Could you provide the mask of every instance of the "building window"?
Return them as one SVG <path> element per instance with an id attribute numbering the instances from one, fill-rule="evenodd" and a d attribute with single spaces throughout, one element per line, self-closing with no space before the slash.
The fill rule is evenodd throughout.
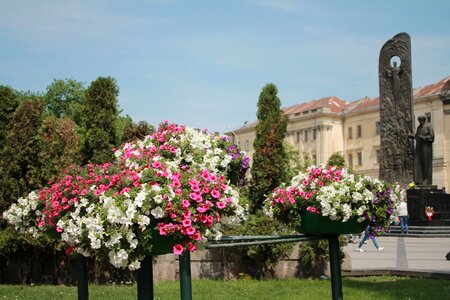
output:
<path id="1" fill-rule="evenodd" d="M 316 165 L 317 165 L 317 158 L 316 154 L 313 154 L 312 156 L 313 164 Z"/>
<path id="2" fill-rule="evenodd" d="M 245 151 L 249 152 L 248 151 L 250 150 L 249 146 L 249 142 L 250 141 L 246 140 L 245 147 Z"/>
<path id="3" fill-rule="evenodd" d="M 305 142 L 309 141 L 308 140 L 308 135 L 309 131 L 307 130 L 305 130 Z"/>
<path id="4" fill-rule="evenodd" d="M 425 112 L 426 121 L 430 124 L 431 124 L 432 118 L 431 119 L 431 114 L 432 113 L 428 112 L 426 114 Z"/>
<path id="5" fill-rule="evenodd" d="M 296 142 L 299 143 L 300 141 L 300 131 L 297 131 L 296 134 Z"/>
<path id="6" fill-rule="evenodd" d="M 358 152 L 357 155 L 357 160 L 359 161 L 357 161 L 359 166 L 363 165 L 362 164 L 362 152 Z"/>
<path id="7" fill-rule="evenodd" d="M 360 138 L 362 137 L 362 127 L 363 126 L 359 125 L 357 127 L 357 137 Z"/>
<path id="8" fill-rule="evenodd" d="M 379 135 L 380 133 L 380 121 L 377 121 L 376 124 L 376 134 Z"/>
<path id="9" fill-rule="evenodd" d="M 348 165 L 351 167 L 353 167 L 353 155 L 352 154 L 348 154 Z"/>
<path id="10" fill-rule="evenodd" d="M 379 164 L 380 160 L 380 150 L 378 150 L 380 149 L 376 150 L 376 163 Z"/>
<path id="11" fill-rule="evenodd" d="M 348 139 L 352 139 L 353 138 L 352 135 L 352 127 L 349 127 L 348 130 Z"/>
<path id="12" fill-rule="evenodd" d="M 316 140 L 317 136 L 317 130 L 315 127 L 313 130 L 312 136 L 312 140 Z"/>

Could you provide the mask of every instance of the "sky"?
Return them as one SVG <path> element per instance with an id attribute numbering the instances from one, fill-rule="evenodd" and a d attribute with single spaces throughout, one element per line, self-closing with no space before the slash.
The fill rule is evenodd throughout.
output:
<path id="1" fill-rule="evenodd" d="M 222 133 L 237 129 L 245 123 L 255 121 L 259 94 L 267 83 L 275 83 L 283 107 L 334 95 L 346 101 L 378 96 L 378 59 L 381 48 L 385 42 L 400 32 L 406 32 L 411 36 L 413 87 L 419 87 L 436 82 L 450 75 L 450 28 L 449 24 L 450 0 L 371 1 L 219 0 L 88 0 L 84 1 L 58 0 L 0 0 L 0 85 L 8 85 L 16 89 L 43 92 L 54 80 L 71 78 L 84 83 L 86 87 L 99 76 L 110 76 L 116 79 L 120 90 L 118 101 L 123 115 L 130 115 L 135 122 L 143 120 L 155 125 L 164 120 L 171 122 Z"/>

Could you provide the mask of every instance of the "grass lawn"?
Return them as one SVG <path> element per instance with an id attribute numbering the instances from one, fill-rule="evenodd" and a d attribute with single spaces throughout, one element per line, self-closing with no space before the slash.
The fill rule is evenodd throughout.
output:
<path id="1" fill-rule="evenodd" d="M 266 280 L 262 281 L 250 280 L 242 280 L 225 282 L 212 280 L 192 280 L 193 299 L 203 299 L 207 300 L 224 299 L 286 299 L 290 300 L 297 299 L 313 300 L 318 299 L 331 299 L 331 285 L 330 280 L 288 279 L 284 280 Z M 400 300 L 404 299 L 433 300 L 450 299 L 450 280 L 426 279 L 389 276 L 377 276 L 375 277 L 343 278 L 343 295 L 346 300 L 361 300 L 372 299 L 381 300 L 385 299 Z M 34 286 L 12 285 L 0 285 L 0 300 L 8 299 L 58 300 L 77 299 L 77 292 L 76 287 L 58 286 Z M 89 290 L 90 299 L 94 300 L 98 299 L 117 300 L 136 299 L 136 286 L 98 285 L 90 285 Z M 179 282 L 161 282 L 154 285 L 155 299 L 180 299 Z"/>

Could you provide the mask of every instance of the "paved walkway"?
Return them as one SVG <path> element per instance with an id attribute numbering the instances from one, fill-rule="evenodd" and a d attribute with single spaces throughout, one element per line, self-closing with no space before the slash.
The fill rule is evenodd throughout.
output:
<path id="1" fill-rule="evenodd" d="M 384 251 L 378 253 L 370 239 L 362 248 L 365 252 L 356 252 L 356 250 L 359 240 L 354 244 L 350 243 L 344 247 L 344 253 L 350 258 L 345 260 L 342 267 L 343 274 L 363 275 L 389 273 L 387 274 L 410 275 L 450 278 L 450 260 L 446 260 L 446 255 L 450 250 L 450 238 L 436 238 L 414 237 L 403 236 L 401 237 L 384 236 L 377 238 L 380 247 L 384 247 Z"/>

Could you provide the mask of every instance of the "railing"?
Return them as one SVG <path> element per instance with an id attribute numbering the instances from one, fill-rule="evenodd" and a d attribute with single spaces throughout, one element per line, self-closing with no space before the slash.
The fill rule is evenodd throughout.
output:
<path id="1" fill-rule="evenodd" d="M 319 235 L 315 236 L 305 235 L 301 235 L 275 236 L 224 236 L 219 240 L 209 241 L 205 247 L 209 249 L 216 248 L 225 248 L 269 244 L 294 242 L 315 240 L 328 239 L 329 244 L 332 298 L 334 300 L 338 300 L 343 299 L 340 258 L 339 235 Z M 141 262 L 141 267 L 138 271 L 137 282 L 137 291 L 139 300 L 149 300 L 153 299 L 153 275 L 152 256 L 148 256 Z M 192 300 L 192 294 L 190 253 L 186 251 L 179 258 L 180 280 L 180 299 L 185 300 Z M 86 258 L 80 255 L 77 260 L 78 300 L 89 300 L 88 285 L 88 275 Z"/>

